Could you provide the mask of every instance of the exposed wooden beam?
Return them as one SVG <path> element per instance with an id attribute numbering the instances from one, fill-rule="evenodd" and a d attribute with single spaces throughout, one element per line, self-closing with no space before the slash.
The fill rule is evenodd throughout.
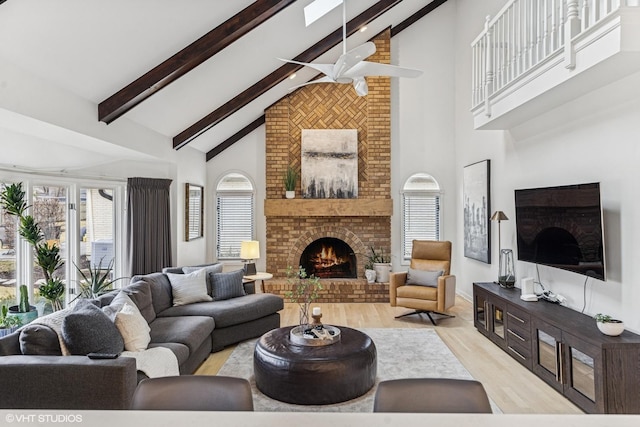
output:
<path id="1" fill-rule="evenodd" d="M 219 144 L 206 153 L 206 161 L 208 161 L 219 154 L 223 151 L 231 146 L 244 137 L 249 134 L 262 125 L 266 123 L 266 117 L 267 116 L 263 115 L 251 123 L 236 133 L 231 137 Z"/>
<path id="2" fill-rule="evenodd" d="M 393 37 L 425 16 L 434 10 L 438 7 L 447 2 L 447 0 L 434 0 L 416 12 L 396 26 L 393 26 L 391 30 L 391 37 Z"/>
<path id="3" fill-rule="evenodd" d="M 400 32 L 413 24 L 446 2 L 448 0 L 433 0 L 433 1 L 418 11 L 416 12 L 396 26 L 391 28 L 391 38 Z M 225 149 L 230 147 L 233 144 L 241 139 L 249 133 L 259 127 L 259 125 L 256 126 L 248 132 L 246 132 L 254 123 L 244 128 L 225 141 L 214 148 L 207 153 L 206 162 L 212 159 Z M 264 115 L 260 118 L 264 121 Z M 224 145 L 224 147 L 220 149 L 217 148 Z M 319 75 L 312 79 L 312 80 L 318 77 Z"/>
<path id="4" fill-rule="evenodd" d="M 216 54 L 226 47 L 282 10 L 296 1 L 294 0 L 258 0 L 197 40 L 100 103 L 98 107 L 99 121 L 110 123 L 140 103 Z"/>
<path id="5" fill-rule="evenodd" d="M 174 137 L 173 142 L 174 149 L 180 149 L 191 141 L 266 92 L 288 77 L 288 75 L 303 67 L 295 64 L 286 63 L 209 114 Z M 403 0 L 381 0 L 347 23 L 347 34 L 350 35 L 358 31 L 360 27 L 374 20 L 402 1 Z M 342 41 L 342 26 L 323 39 L 293 59 L 300 62 L 310 62 Z"/>

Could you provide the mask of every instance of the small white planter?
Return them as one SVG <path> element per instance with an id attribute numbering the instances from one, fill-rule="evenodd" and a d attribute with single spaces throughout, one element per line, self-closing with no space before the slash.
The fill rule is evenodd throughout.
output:
<path id="1" fill-rule="evenodd" d="M 374 263 L 374 269 L 376 273 L 376 282 L 383 283 L 389 282 L 390 273 L 391 269 L 391 263 Z"/>
<path id="2" fill-rule="evenodd" d="M 295 191 L 291 190 L 292 191 L 287 191 L 285 192 L 285 196 L 287 199 L 291 199 L 295 198 Z"/>
<path id="3" fill-rule="evenodd" d="M 619 336 L 624 330 L 624 322 L 617 320 L 606 322 L 597 322 L 597 326 L 600 331 L 604 334 L 611 336 Z"/>
<path id="4" fill-rule="evenodd" d="M 365 278 L 366 278 L 368 283 L 374 283 L 376 280 L 376 271 L 372 269 L 365 269 Z"/>

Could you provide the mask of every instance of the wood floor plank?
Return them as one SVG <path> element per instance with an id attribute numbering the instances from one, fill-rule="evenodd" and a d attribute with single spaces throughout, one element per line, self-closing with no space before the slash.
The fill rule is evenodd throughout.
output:
<path id="1" fill-rule="evenodd" d="M 490 397 L 505 414 L 533 413 L 554 414 L 580 414 L 582 411 L 500 349 L 477 331 L 473 324 L 473 314 L 472 303 L 458 296 L 456 304 L 450 311 L 455 317 L 441 320 L 435 328 L 437 333 L 474 378 L 482 382 Z M 313 305 L 321 307 L 324 323 L 359 328 L 434 328 L 425 315 L 413 315 L 397 319 L 394 317 L 411 311 L 410 310 L 381 303 L 324 303 Z M 233 346 L 212 354 L 196 371 L 196 375 L 215 375 L 233 351 Z M 287 303 L 281 314 L 281 326 L 298 324 L 298 308 L 296 304 Z"/>

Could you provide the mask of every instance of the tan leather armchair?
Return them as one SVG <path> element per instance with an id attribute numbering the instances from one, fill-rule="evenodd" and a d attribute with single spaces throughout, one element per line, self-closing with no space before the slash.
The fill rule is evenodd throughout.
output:
<path id="1" fill-rule="evenodd" d="M 407 272 L 395 272 L 390 274 L 390 305 L 409 308 L 416 310 L 396 317 L 396 318 L 414 314 L 425 313 L 432 323 L 437 325 L 432 316 L 433 313 L 448 317 L 454 317 L 444 312 L 455 304 L 455 288 L 456 280 L 455 276 L 450 274 L 451 256 L 451 249 L 452 245 L 450 241 L 439 241 L 413 240 L 412 255 L 410 265 L 410 269 L 432 271 L 443 271 L 443 275 L 437 278 L 437 287 L 407 284 Z"/>

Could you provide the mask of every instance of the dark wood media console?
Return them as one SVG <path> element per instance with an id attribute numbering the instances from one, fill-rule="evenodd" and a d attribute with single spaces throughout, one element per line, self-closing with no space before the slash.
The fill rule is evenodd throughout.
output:
<path id="1" fill-rule="evenodd" d="M 619 413 L 640 414 L 640 336 L 628 331 L 617 337 L 612 337 L 602 334 L 591 317 L 565 307 L 543 301 L 527 302 L 520 299 L 521 290 L 517 288 L 505 289 L 494 283 L 473 283 L 474 323 L 477 329 L 514 358 L 586 412 L 591 413 Z"/>

